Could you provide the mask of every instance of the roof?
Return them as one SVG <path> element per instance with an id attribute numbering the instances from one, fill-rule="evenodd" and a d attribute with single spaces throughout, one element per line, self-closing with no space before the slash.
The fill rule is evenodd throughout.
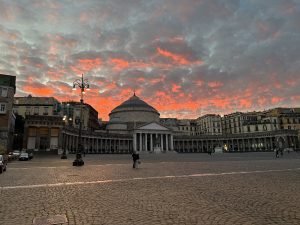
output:
<path id="1" fill-rule="evenodd" d="M 30 95 L 26 97 L 15 97 L 14 100 L 14 105 L 18 106 L 19 105 L 54 105 L 60 102 L 53 97 L 33 97 Z"/>
<path id="2" fill-rule="evenodd" d="M 159 115 L 158 111 L 153 107 L 148 104 L 135 95 L 135 92 L 134 95 L 124 102 L 112 110 L 111 113 L 123 111 L 128 111 L 128 110 L 132 111 L 137 110 L 150 111 L 158 114 Z"/>

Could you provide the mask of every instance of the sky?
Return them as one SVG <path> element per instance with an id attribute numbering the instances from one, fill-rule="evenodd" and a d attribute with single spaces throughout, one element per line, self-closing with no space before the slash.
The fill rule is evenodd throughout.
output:
<path id="1" fill-rule="evenodd" d="M 52 96 L 61 101 L 80 101 L 80 91 L 72 91 L 73 82 L 83 74 L 90 84 L 91 90 L 85 94 L 84 100 L 97 110 L 100 118 L 107 120 L 111 110 L 133 95 L 134 91 L 143 100 L 157 109 L 162 117 L 195 118 L 208 113 L 225 114 L 237 111 L 256 111 L 278 107 L 300 107 L 300 0 L 108 0 L 20 0 L 16 1 L 0 0 L 0 73 L 17 76 L 16 96 L 31 96 L 41 97 Z"/>

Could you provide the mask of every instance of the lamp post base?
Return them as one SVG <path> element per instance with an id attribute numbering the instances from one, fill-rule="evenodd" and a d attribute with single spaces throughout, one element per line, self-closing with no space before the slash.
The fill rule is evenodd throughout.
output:
<path id="1" fill-rule="evenodd" d="M 73 166 L 83 166 L 84 164 L 84 162 L 82 158 L 81 153 L 77 153 L 76 156 L 76 158 L 73 162 Z"/>
<path id="2" fill-rule="evenodd" d="M 64 150 L 61 156 L 61 159 L 67 159 L 66 151 Z"/>
<path id="3" fill-rule="evenodd" d="M 62 153 L 61 159 L 67 159 L 67 155 L 63 154 Z"/>

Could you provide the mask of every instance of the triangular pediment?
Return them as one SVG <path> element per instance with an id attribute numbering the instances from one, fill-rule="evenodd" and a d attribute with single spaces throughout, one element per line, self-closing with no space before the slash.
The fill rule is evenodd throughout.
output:
<path id="1" fill-rule="evenodd" d="M 144 125 L 141 126 L 136 129 L 139 130 L 157 130 L 163 131 L 167 131 L 171 130 L 155 122 L 151 122 L 151 123 Z"/>

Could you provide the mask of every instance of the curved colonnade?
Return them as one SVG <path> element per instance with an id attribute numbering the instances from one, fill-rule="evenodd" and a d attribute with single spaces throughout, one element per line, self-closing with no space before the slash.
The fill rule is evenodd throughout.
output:
<path id="1" fill-rule="evenodd" d="M 210 136 L 173 136 L 170 135 L 166 143 L 173 147 L 166 148 L 166 144 L 163 145 L 162 152 L 170 151 L 174 150 L 180 153 L 206 153 L 213 150 L 217 147 L 221 147 L 224 151 L 233 152 L 269 151 L 274 151 L 275 148 L 278 148 L 279 142 L 282 142 L 282 146 L 285 148 L 295 148 L 299 149 L 299 142 L 297 132 L 292 130 L 286 130 L 282 131 L 262 132 L 261 133 L 228 135 Z M 133 134 L 115 134 L 91 132 L 87 132 L 82 134 L 83 149 L 85 153 L 94 154 L 128 154 L 132 152 L 134 148 L 133 144 L 137 144 L 137 149 L 141 152 L 152 152 L 154 148 L 148 147 L 140 148 L 139 146 L 141 142 L 134 140 Z M 62 130 L 63 139 L 62 148 L 68 150 L 69 153 L 76 153 L 78 150 L 78 133 L 74 130 Z M 172 136 L 172 145 L 170 142 Z"/>

